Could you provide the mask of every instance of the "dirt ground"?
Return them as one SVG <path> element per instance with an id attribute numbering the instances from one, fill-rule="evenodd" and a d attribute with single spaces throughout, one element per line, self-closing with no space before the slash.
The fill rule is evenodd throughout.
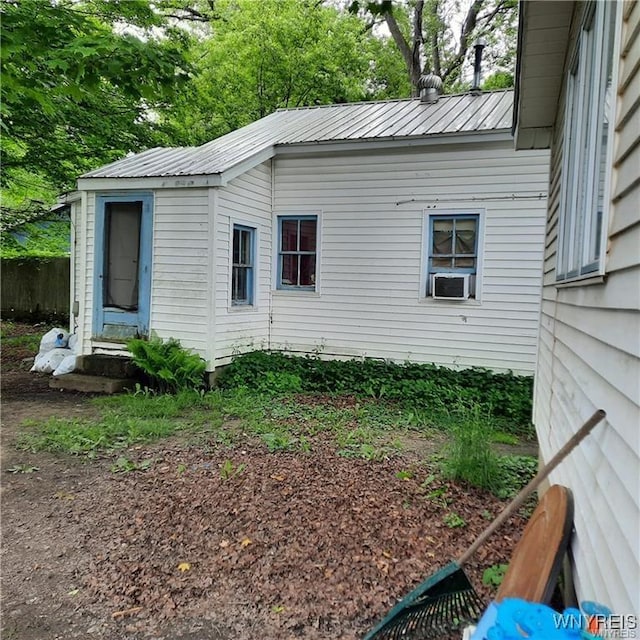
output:
<path id="1" fill-rule="evenodd" d="M 342 458 L 320 443 L 308 453 L 270 453 L 253 441 L 231 449 L 215 444 L 194 447 L 173 439 L 127 451 L 129 459 L 154 461 L 148 470 L 117 474 L 110 470 L 114 457 L 86 462 L 76 458 L 18 450 L 15 445 L 24 421 L 57 416 L 90 416 L 94 410 L 85 396 L 48 389 L 48 376 L 28 373 L 15 353 L 2 372 L 2 508 L 1 595 L 3 640 L 93 639 L 98 640 L 201 640 L 360 638 L 403 594 L 462 552 L 504 504 L 487 494 L 438 483 L 446 502 L 428 498 L 423 483 L 430 472 L 413 453 L 376 463 Z M 480 550 L 466 570 L 477 589 L 488 602 L 492 592 L 481 583 L 483 569 L 506 561 L 526 522 L 516 516 Z M 457 528 L 446 525 L 442 517 L 453 510 L 467 525 Z M 220 470 L 229 461 L 243 472 L 226 479 Z M 399 470 L 414 469 L 413 478 L 397 477 Z M 19 464 L 24 470 L 35 467 L 30 473 L 11 473 Z"/>

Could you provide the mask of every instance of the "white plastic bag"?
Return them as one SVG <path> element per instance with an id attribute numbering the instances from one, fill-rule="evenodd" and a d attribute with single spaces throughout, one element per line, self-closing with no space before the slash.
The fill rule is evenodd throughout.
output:
<path id="1" fill-rule="evenodd" d="M 77 334 L 74 333 L 74 334 L 69 335 L 67 348 L 71 349 L 73 352 L 77 354 L 77 350 L 78 342 Z"/>
<path id="2" fill-rule="evenodd" d="M 44 354 L 56 348 L 66 348 L 69 340 L 69 333 L 63 329 L 59 328 L 53 328 L 42 337 L 39 350 L 39 355 Z"/>
<path id="3" fill-rule="evenodd" d="M 52 373 L 62 362 L 67 356 L 74 355 L 72 351 L 66 348 L 54 348 L 45 353 L 40 353 L 36 356 L 34 364 L 31 370 L 33 372 Z"/>
<path id="4" fill-rule="evenodd" d="M 67 374 L 72 372 L 76 369 L 77 358 L 76 354 L 72 353 L 71 355 L 67 355 L 61 362 L 53 372 L 53 376 L 59 376 Z"/>

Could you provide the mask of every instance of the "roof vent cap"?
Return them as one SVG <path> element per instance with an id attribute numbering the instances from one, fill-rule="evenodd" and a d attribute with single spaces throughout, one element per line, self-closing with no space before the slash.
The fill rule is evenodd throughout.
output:
<path id="1" fill-rule="evenodd" d="M 430 73 L 421 76 L 418 82 L 418 88 L 420 91 L 420 98 L 422 102 L 431 103 L 437 102 L 439 97 L 443 90 L 443 83 L 440 77 L 434 74 Z"/>

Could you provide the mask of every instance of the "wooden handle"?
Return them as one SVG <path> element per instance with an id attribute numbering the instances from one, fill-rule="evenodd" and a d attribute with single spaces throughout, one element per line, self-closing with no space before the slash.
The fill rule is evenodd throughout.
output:
<path id="1" fill-rule="evenodd" d="M 513 499 L 496 518 L 476 539 L 473 543 L 460 557 L 457 562 L 462 567 L 477 550 L 525 501 L 531 494 L 564 459 L 591 431 L 596 425 L 606 417 L 605 411 L 600 409 L 596 411 L 556 454 L 547 464 L 542 467 L 534 477 Z"/>

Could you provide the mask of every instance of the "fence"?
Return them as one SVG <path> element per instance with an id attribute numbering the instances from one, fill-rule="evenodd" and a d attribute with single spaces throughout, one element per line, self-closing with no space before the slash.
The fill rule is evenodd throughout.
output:
<path id="1" fill-rule="evenodd" d="M 3 318 L 34 320 L 47 319 L 53 317 L 68 318 L 70 303 L 70 258 L 19 258 L 19 259 L 1 259 L 1 306 Z"/>

